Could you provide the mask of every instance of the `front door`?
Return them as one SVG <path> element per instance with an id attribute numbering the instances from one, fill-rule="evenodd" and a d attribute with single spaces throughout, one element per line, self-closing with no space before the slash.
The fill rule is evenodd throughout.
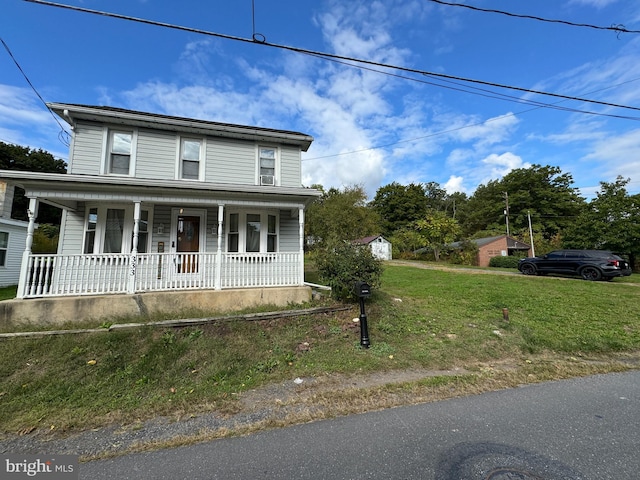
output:
<path id="1" fill-rule="evenodd" d="M 200 259 L 200 254 L 204 252 L 205 248 L 206 216 L 206 211 L 199 209 L 173 209 L 172 214 L 172 237 L 171 244 L 173 256 L 175 280 L 192 281 L 194 277 L 201 273 L 202 267 Z"/>
<path id="2" fill-rule="evenodd" d="M 200 250 L 200 216 L 196 216 L 178 215 L 177 222 L 177 230 L 176 251 L 178 254 L 177 273 L 198 273 L 198 256 L 196 255 Z"/>

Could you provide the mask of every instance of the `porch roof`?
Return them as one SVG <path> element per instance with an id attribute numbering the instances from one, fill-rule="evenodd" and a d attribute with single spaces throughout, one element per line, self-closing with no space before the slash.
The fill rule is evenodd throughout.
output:
<path id="1" fill-rule="evenodd" d="M 66 209 L 76 209 L 78 201 L 145 202 L 156 204 L 195 203 L 203 205 L 267 205 L 278 208 L 295 208 L 305 205 L 322 194 L 318 190 L 307 188 L 227 184 L 178 180 L 164 180 L 123 177 L 49 173 L 4 170 L 0 170 L 0 177 L 24 189 L 27 196 Z"/>

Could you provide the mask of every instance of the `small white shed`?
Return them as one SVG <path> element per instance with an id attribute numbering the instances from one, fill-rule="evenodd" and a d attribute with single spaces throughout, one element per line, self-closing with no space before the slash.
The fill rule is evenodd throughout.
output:
<path id="1" fill-rule="evenodd" d="M 383 260 L 392 260 L 392 244 L 381 235 L 377 235 L 359 239 L 354 241 L 355 244 L 364 245 L 368 245 L 371 249 L 373 255 L 377 258 Z"/>

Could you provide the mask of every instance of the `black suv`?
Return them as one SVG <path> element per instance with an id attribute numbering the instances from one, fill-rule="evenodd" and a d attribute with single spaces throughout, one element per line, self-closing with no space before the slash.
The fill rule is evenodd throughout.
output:
<path id="1" fill-rule="evenodd" d="M 580 275 L 583 279 L 594 281 L 603 279 L 611 280 L 615 277 L 631 275 L 631 270 L 629 265 L 625 260 L 609 251 L 595 250 L 556 250 L 540 257 L 533 257 L 521 259 L 518 264 L 518 270 L 526 275 L 542 275 L 550 273 Z"/>

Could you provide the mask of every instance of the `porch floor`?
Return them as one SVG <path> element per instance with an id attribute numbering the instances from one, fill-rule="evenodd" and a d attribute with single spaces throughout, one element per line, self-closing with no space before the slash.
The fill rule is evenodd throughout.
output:
<path id="1" fill-rule="evenodd" d="M 302 304 L 311 301 L 311 288 L 307 286 L 286 287 L 254 288 L 217 290 L 196 290 L 143 293 L 131 295 L 120 294 L 68 297 L 55 297 L 0 301 L 0 327 L 5 331 L 20 325 L 28 325 L 58 327 L 76 322 L 93 321 L 100 323 L 117 318 L 145 318 L 151 315 L 161 313 L 180 317 L 197 312 L 221 313 L 238 311 L 264 305 L 282 307 L 292 304 Z"/>

